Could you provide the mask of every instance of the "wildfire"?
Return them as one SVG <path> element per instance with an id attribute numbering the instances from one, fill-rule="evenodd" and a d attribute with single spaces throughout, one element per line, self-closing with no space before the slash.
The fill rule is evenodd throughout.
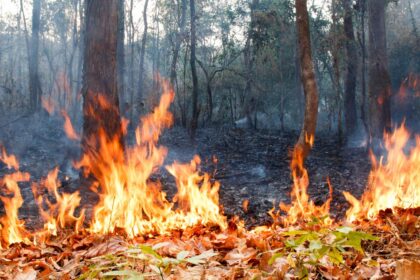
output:
<path id="1" fill-rule="evenodd" d="M 3 149 L 0 157 L 0 161 L 4 162 L 9 169 L 14 169 L 13 173 L 4 176 L 0 181 L 0 185 L 4 194 L 0 196 L 0 199 L 4 205 L 6 215 L 0 218 L 0 228 L 1 232 L 0 241 L 0 248 L 11 243 L 22 242 L 29 242 L 28 235 L 24 226 L 24 222 L 19 219 L 18 214 L 18 210 L 23 204 L 23 199 L 18 184 L 20 182 L 24 182 L 29 181 L 30 177 L 28 173 L 22 172 L 19 171 L 19 164 L 14 155 L 7 155 L 6 151 Z"/>
<path id="2" fill-rule="evenodd" d="M 111 139 L 102 130 L 94 139 L 100 148 L 96 151 L 86 152 L 76 166 L 84 171 L 92 179 L 91 189 L 99 195 L 99 201 L 94 208 L 88 231 L 95 234 L 104 234 L 124 231 L 128 237 L 149 234 L 167 234 L 174 230 L 182 229 L 199 224 L 204 225 L 214 225 L 223 230 L 227 229 L 227 221 L 220 208 L 218 193 L 220 184 L 211 180 L 208 174 L 200 171 L 200 158 L 196 155 L 189 164 L 175 162 L 165 168 L 175 178 L 177 193 L 171 202 L 166 197 L 166 193 L 162 191 L 160 182 L 150 178 L 161 171 L 167 154 L 167 149 L 157 143 L 164 129 L 172 125 L 173 118 L 169 108 L 175 96 L 168 84 L 164 83 L 160 103 L 152 112 L 141 119 L 141 124 L 135 131 L 135 145 L 123 147 L 118 136 Z M 28 232 L 17 214 L 23 202 L 18 183 L 30 181 L 29 173 L 19 171 L 19 163 L 15 156 L 9 155 L 2 149 L 0 159 L 12 171 L 0 180 L 1 194 L 0 198 L 4 205 L 6 215 L 0 218 L 0 246 L 4 247 L 17 242 L 34 242 L 47 239 L 50 235 L 57 235 L 60 230 L 71 226 L 76 232 L 81 231 L 85 217 L 85 210 L 79 210 L 81 198 L 79 192 L 68 194 L 60 191 L 59 169 L 55 168 L 41 182 L 32 182 L 32 189 L 45 229 L 32 233 Z M 394 133 L 385 135 L 385 147 L 388 152 L 386 159 L 372 157 L 373 167 L 369 179 L 367 190 L 359 201 L 349 193 L 344 193 L 345 197 L 352 205 L 347 214 L 350 221 L 362 218 L 374 218 L 381 209 L 400 207 L 407 208 L 420 206 L 419 190 L 420 180 L 420 135 L 415 138 L 415 146 L 409 149 L 410 135 L 402 125 Z M 329 197 L 323 205 L 317 206 L 308 196 L 309 176 L 303 162 L 303 151 L 297 146 L 293 152 L 291 164 L 293 183 L 290 205 L 280 203 L 280 209 L 288 214 L 280 219 L 285 226 L 322 217 L 322 222 L 326 225 L 331 225 L 333 221 L 329 217 L 329 210 L 332 197 L 332 188 L 328 179 Z M 78 141 L 80 137 L 75 131 L 66 112 L 62 110 L 67 136 Z M 313 135 L 306 135 L 304 140 L 312 146 L 314 141 Z M 99 99 L 100 106 L 109 108 L 106 99 Z M 123 120 L 123 130 L 126 134 L 128 121 Z M 243 205 L 245 212 L 250 202 L 246 201 Z M 276 219 L 279 213 L 273 214 L 274 209 L 271 213 Z"/>
<path id="3" fill-rule="evenodd" d="M 372 154 L 372 169 L 369 176 L 367 188 L 359 201 L 348 192 L 343 192 L 351 207 L 347 212 L 347 219 L 350 221 L 366 218 L 373 219 L 381 210 L 397 208 L 414 208 L 420 206 L 420 136 L 415 136 L 415 146 L 410 147 L 410 134 L 403 124 L 392 133 L 384 135 L 384 145 L 387 151 L 387 158 L 380 157 L 379 161 Z"/>
<path id="4" fill-rule="evenodd" d="M 291 205 L 287 205 L 283 203 L 280 203 L 280 209 L 287 213 L 287 216 L 282 219 L 285 224 L 294 224 L 298 221 L 309 221 L 313 219 L 313 217 L 324 217 L 323 223 L 331 225 L 332 221 L 329 217 L 330 204 L 332 197 L 332 187 L 329 181 L 327 181 L 329 188 L 329 197 L 322 206 L 317 206 L 309 197 L 307 191 L 309 184 L 309 178 L 308 173 L 304 165 L 303 160 L 302 151 L 299 147 L 295 147 L 292 156 L 291 165 L 293 184 L 291 195 Z M 305 134 L 306 141 L 312 146 L 314 142 L 313 134 L 309 137 Z"/>
<path id="5" fill-rule="evenodd" d="M 67 224 L 74 224 L 76 232 L 78 232 L 84 220 L 84 210 L 82 210 L 79 217 L 75 217 L 75 209 L 79 206 L 81 198 L 80 199 L 79 191 L 71 194 L 60 194 L 58 190 L 60 186 L 59 180 L 57 179 L 58 173 L 58 167 L 49 173 L 47 177 L 38 184 L 36 183 L 32 183 L 32 190 L 40 211 L 41 216 L 45 222 L 44 225 L 44 232 L 40 232 L 36 233 L 41 237 L 51 235 L 57 235 L 57 229 L 64 229 Z M 42 194 L 44 191 L 53 197 L 55 201 L 52 201 Z"/>
<path id="6" fill-rule="evenodd" d="M 122 229 L 131 237 L 141 234 L 150 233 L 157 233 L 162 234 L 174 229 L 182 229 L 198 223 L 206 224 L 210 223 L 225 227 L 225 219 L 219 211 L 218 196 L 219 183 L 212 185 L 207 174 L 201 175 L 197 172 L 198 156 L 188 165 L 175 163 L 167 169 L 176 177 L 178 192 L 176 198 L 179 203 L 179 208 L 174 210 L 174 204 L 168 201 L 159 183 L 150 180 L 151 175 L 158 172 L 163 163 L 167 153 L 167 149 L 157 144 L 159 137 L 163 130 L 172 124 L 172 115 L 168 110 L 174 96 L 168 85 L 164 85 L 165 92 L 161 98 L 160 104 L 154 109 L 152 113 L 142 118 L 141 126 L 136 129 L 136 145 L 126 148 L 125 154 L 121 149 L 118 140 L 108 141 L 103 132 L 100 136 L 100 153 L 85 155 L 78 166 L 90 171 L 98 181 L 92 185 L 92 189 L 99 194 L 100 200 L 94 211 L 94 216 L 90 230 L 96 233 L 103 233 L 114 232 L 117 228 Z"/>

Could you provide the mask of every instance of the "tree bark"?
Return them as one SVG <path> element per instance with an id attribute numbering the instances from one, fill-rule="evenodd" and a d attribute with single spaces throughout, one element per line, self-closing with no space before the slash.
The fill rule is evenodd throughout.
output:
<path id="1" fill-rule="evenodd" d="M 83 128 L 82 147 L 85 154 L 90 155 L 95 154 L 99 148 L 99 136 L 102 132 L 108 141 L 112 141 L 117 140 L 122 151 L 123 147 L 123 136 L 120 116 L 117 77 L 117 65 L 116 65 L 118 22 L 118 0 L 88 0 L 86 3 L 86 23 L 84 59 L 83 87 L 82 91 L 84 103 L 83 104 Z"/>
<path id="2" fill-rule="evenodd" d="M 125 77 L 125 53 L 124 49 L 125 33 L 125 0 L 118 0 L 118 23 L 117 46 L 117 67 L 118 77 L 117 81 L 118 85 L 118 91 L 121 102 L 124 102 L 125 98 L 124 75 Z"/>
<path id="3" fill-rule="evenodd" d="M 181 0 L 181 11 L 179 23 L 179 31 L 176 36 L 175 48 L 174 49 L 172 59 L 170 77 L 170 82 L 173 87 L 175 87 L 176 75 L 177 74 L 176 69 L 177 63 L 182 42 L 184 40 L 185 36 L 186 15 L 187 5 L 187 0 Z"/>
<path id="4" fill-rule="evenodd" d="M 198 125 L 199 110 L 198 109 L 198 82 L 196 66 L 196 25 L 195 4 L 195 0 L 190 0 L 190 7 L 191 29 L 191 42 L 190 59 L 190 63 L 192 78 L 193 85 L 192 94 L 192 117 L 190 127 L 190 135 L 192 139 L 194 139 L 196 130 Z"/>
<path id="5" fill-rule="evenodd" d="M 298 153 L 303 161 L 304 161 L 310 152 L 315 135 L 318 111 L 318 91 L 315 78 L 314 67 L 312 59 L 309 23 L 309 17 L 307 9 L 307 0 L 295 0 L 296 10 L 296 16 L 298 36 L 299 52 L 300 58 L 301 76 L 305 97 L 305 109 L 303 125 L 299 139 L 295 146 L 295 153 Z M 292 166 L 293 170 L 297 166 Z"/>
<path id="6" fill-rule="evenodd" d="M 388 60 L 386 50 L 385 6 L 387 1 L 379 0 L 371 0 L 368 5 L 369 19 L 369 67 L 369 80 L 368 84 L 370 116 L 369 127 L 371 138 L 376 139 L 382 138 L 383 131 L 389 131 L 391 128 L 391 112 L 390 108 L 391 86 L 390 77 L 388 71 Z"/>
<path id="7" fill-rule="evenodd" d="M 353 134 L 357 126 L 356 94 L 357 71 L 358 67 L 358 58 L 355 38 L 354 34 L 353 19 L 352 0 L 344 0 L 344 7 L 345 11 L 344 18 L 344 29 L 346 40 L 347 65 L 347 69 L 345 81 L 344 106 L 345 125 L 346 135 L 349 136 Z"/>
<path id="8" fill-rule="evenodd" d="M 33 0 L 32 23 L 32 29 L 31 48 L 29 60 L 29 80 L 30 102 L 30 108 L 33 112 L 39 110 L 40 101 L 42 93 L 40 81 L 38 68 L 39 62 L 39 40 L 40 22 L 41 0 Z"/>
<path id="9" fill-rule="evenodd" d="M 138 101 L 140 105 L 142 104 L 144 96 L 144 67 L 145 53 L 147 38 L 148 29 L 147 12 L 148 4 L 149 0 L 145 0 L 144 8 L 143 13 L 143 18 L 144 30 L 142 38 L 142 43 L 140 53 L 140 61 L 139 76 Z"/>

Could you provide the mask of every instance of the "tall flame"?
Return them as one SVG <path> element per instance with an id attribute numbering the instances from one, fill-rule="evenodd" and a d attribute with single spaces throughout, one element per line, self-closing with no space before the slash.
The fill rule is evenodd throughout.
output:
<path id="1" fill-rule="evenodd" d="M 292 155 L 291 166 L 293 182 L 293 186 L 291 194 L 291 204 L 287 205 L 283 203 L 280 203 L 280 209 L 287 213 L 287 216 L 282 220 L 286 224 L 293 224 L 299 221 L 310 221 L 314 217 L 324 217 L 323 223 L 328 224 L 333 223 L 329 216 L 330 203 L 332 198 L 332 188 L 329 180 L 327 181 L 329 188 L 329 197 L 322 206 L 317 206 L 309 197 L 307 191 L 309 184 L 309 176 L 307 170 L 304 166 L 304 162 L 302 154 L 304 152 L 296 145 Z M 312 147 L 314 140 L 313 136 L 305 136 L 306 140 Z"/>
<path id="2" fill-rule="evenodd" d="M 91 187 L 99 196 L 99 202 L 95 208 L 91 228 L 91 232 L 102 233 L 114 232 L 118 228 L 122 228 L 131 237 L 144 233 L 164 233 L 176 228 L 184 228 L 193 224 L 199 220 L 203 223 L 211 222 L 222 225 L 224 220 L 218 210 L 217 184 L 214 188 L 210 186 L 208 177 L 204 176 L 203 182 L 200 191 L 198 182 L 201 178 L 196 172 L 197 160 L 191 168 L 181 165 L 175 165 L 169 168 L 177 178 L 178 189 L 183 190 L 188 187 L 183 184 L 187 180 L 193 184 L 187 186 L 201 195 L 187 199 L 201 199 L 193 203 L 190 200 L 188 211 L 196 215 L 192 219 L 190 214 L 173 209 L 173 204 L 168 201 L 158 182 L 152 182 L 149 177 L 156 172 L 163 163 L 167 153 L 167 149 L 157 144 L 159 137 L 163 130 L 172 124 L 172 115 L 168 110 L 174 97 L 173 91 L 169 89 L 168 85 L 164 83 L 164 91 L 159 105 L 154 109 L 152 113 L 142 118 L 141 126 L 135 130 L 136 144 L 122 151 L 118 138 L 108 141 L 104 133 L 100 133 L 99 152 L 92 154 L 85 154 L 77 166 L 91 172 L 97 181 Z M 213 202 L 213 212 L 198 210 L 195 204 L 208 203 Z M 191 179 L 185 179 L 187 171 L 191 173 Z M 180 199 L 188 200 L 182 195 L 178 195 Z"/>
<path id="3" fill-rule="evenodd" d="M 6 151 L 3 148 L 0 157 L 0 161 L 4 162 L 8 167 L 10 169 L 15 169 L 14 173 L 5 175 L 0 181 L 0 186 L 4 195 L 0 195 L 0 199 L 4 205 L 6 215 L 0 218 L 0 228 L 1 232 L 0 241 L 0 247 L 11 244 L 21 242 L 28 242 L 28 234 L 25 229 L 24 225 L 24 221 L 20 220 L 18 216 L 18 209 L 23 205 L 23 200 L 18 183 L 21 182 L 29 181 L 30 177 L 28 173 L 20 172 L 19 169 L 19 164 L 14 155 L 7 155 Z"/>
<path id="4" fill-rule="evenodd" d="M 410 148 L 410 134 L 403 124 L 392 133 L 384 135 L 384 144 L 387 151 L 387 158 L 380 157 L 379 162 L 372 155 L 372 169 L 370 173 L 366 190 L 359 201 L 348 192 L 344 192 L 344 195 L 351 205 L 351 207 L 347 212 L 347 220 L 352 221 L 364 218 L 372 219 L 378 214 L 380 210 L 398 208 L 414 208 L 420 206 L 420 136 L 415 136 L 415 146 Z"/>

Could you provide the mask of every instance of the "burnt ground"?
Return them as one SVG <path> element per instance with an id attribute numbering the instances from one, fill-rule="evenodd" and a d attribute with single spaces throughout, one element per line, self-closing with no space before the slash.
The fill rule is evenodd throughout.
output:
<path id="1" fill-rule="evenodd" d="M 202 169 L 214 174 L 213 178 L 221 182 L 220 201 L 227 216 L 237 215 L 244 219 L 248 226 L 265 224 L 271 221 L 266 212 L 281 201 L 288 202 L 292 183 L 289 169 L 290 151 L 297 138 L 297 132 L 281 133 L 277 131 L 256 131 L 234 128 L 208 128 L 198 130 L 195 142 L 191 142 L 185 130 L 181 128 L 174 128 L 165 132 L 159 143 L 168 147 L 169 151 L 166 161 L 167 165 L 174 161 L 189 162 L 196 153 L 202 158 Z M 57 165 L 60 169 L 59 176 L 63 183 L 61 190 L 68 192 L 80 190 L 82 198 L 82 206 L 90 210 L 97 200 L 96 195 L 89 191 L 86 183 L 79 180 L 78 171 L 72 168 L 71 162 L 79 156 L 78 143 L 67 140 L 62 129 L 62 120 L 58 118 L 50 118 L 44 115 L 9 118 L 0 118 L 0 142 L 6 147 L 8 152 L 16 154 L 21 162 L 21 170 L 30 172 L 32 180 L 39 180 Z M 306 163 L 310 178 L 309 195 L 318 204 L 322 204 L 328 197 L 327 177 L 330 178 L 334 190 L 331 211 L 334 216 L 342 216 L 348 206 L 341 191 L 349 191 L 359 197 L 363 191 L 370 168 L 369 158 L 364 148 L 340 147 L 335 137 L 325 133 L 318 133 L 312 153 Z M 20 211 L 20 216 L 26 220 L 29 227 L 36 227 L 40 222 L 37 207 L 34 201 L 29 183 L 20 183 L 24 204 Z M 152 179 L 161 179 L 164 190 L 168 192 L 168 197 L 172 197 L 176 189 L 173 178 L 162 168 Z M 9 172 L 4 165 L 0 163 L 0 177 Z M 249 201 L 248 212 L 243 211 L 242 204 L 245 199 Z M 217 165 L 213 160 L 214 155 L 217 159 Z M 5 211 L 0 207 L 0 214 Z"/>

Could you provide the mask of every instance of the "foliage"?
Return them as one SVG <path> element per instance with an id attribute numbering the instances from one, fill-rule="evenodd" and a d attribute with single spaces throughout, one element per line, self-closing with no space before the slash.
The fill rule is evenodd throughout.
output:
<path id="1" fill-rule="evenodd" d="M 373 241 L 379 240 L 379 238 L 364 232 L 356 231 L 349 227 L 340 227 L 336 229 L 322 228 L 316 231 L 312 230 L 290 230 L 281 234 L 287 238 L 284 247 L 275 252 L 269 261 L 269 264 L 273 264 L 279 257 L 285 257 L 290 266 L 295 269 L 295 275 L 302 279 L 308 279 L 310 268 L 315 267 L 315 268 L 329 266 L 340 266 L 345 265 L 345 257 L 355 253 L 354 251 L 363 254 L 362 241 L 372 240 Z"/>

